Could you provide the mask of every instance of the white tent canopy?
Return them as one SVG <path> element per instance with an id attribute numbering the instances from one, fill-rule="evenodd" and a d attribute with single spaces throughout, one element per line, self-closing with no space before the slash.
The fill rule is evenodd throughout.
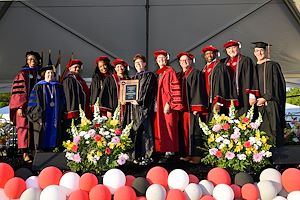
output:
<path id="1" fill-rule="evenodd" d="M 9 90 L 11 82 L 16 73 L 25 62 L 24 55 L 27 50 L 44 51 L 44 63 L 48 62 L 48 49 L 52 49 L 52 62 L 56 62 L 58 51 L 62 51 L 62 65 L 64 66 L 73 52 L 75 57 L 80 58 L 84 63 L 83 77 L 88 78 L 93 74 L 95 58 L 101 55 L 107 55 L 111 58 L 120 57 L 132 65 L 132 56 L 137 53 L 148 55 L 150 71 L 155 69 L 152 53 L 158 49 L 165 49 L 171 53 L 171 65 L 178 69 L 178 65 L 175 59 L 178 52 L 183 51 L 191 51 L 196 57 L 196 68 L 203 68 L 203 62 L 200 49 L 209 44 L 217 46 L 221 51 L 223 58 L 225 54 L 222 47 L 228 39 L 235 39 L 242 42 L 242 52 L 246 55 L 253 57 L 251 41 L 265 41 L 272 44 L 271 53 L 272 59 L 280 63 L 288 84 L 294 86 L 300 84 L 300 39 L 299 12 L 296 7 L 299 0 L 293 1 L 283 0 L 201 0 L 189 0 L 185 1 L 177 0 L 113 0 L 109 1 L 99 0 L 31 0 L 27 1 L 20 1 L 0 2 L 0 84 L 0 90 Z"/>

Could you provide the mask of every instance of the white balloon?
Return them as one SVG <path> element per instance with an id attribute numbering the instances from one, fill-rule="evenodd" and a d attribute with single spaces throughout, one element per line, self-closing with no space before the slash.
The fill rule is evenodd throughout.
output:
<path id="1" fill-rule="evenodd" d="M 67 196 L 68 196 L 74 191 L 78 190 L 79 188 L 79 183 L 80 177 L 77 173 L 73 172 L 68 172 L 62 176 L 60 180 L 59 185 L 62 186 L 65 191 Z"/>
<path id="2" fill-rule="evenodd" d="M 43 189 L 43 190 L 40 195 L 40 200 L 66 200 L 66 196 L 64 192 L 60 187 L 61 186 L 55 185 L 50 185 Z"/>
<path id="3" fill-rule="evenodd" d="M 124 186 L 126 182 L 126 178 L 125 175 L 121 170 L 117 169 L 110 169 L 104 174 L 103 181 L 103 185 L 107 186 L 111 193 L 112 194 L 114 194 L 116 190 L 120 187 Z"/>
<path id="4" fill-rule="evenodd" d="M 264 170 L 263 170 L 260 175 L 260 181 L 267 180 L 272 181 L 275 187 L 276 187 L 277 193 L 279 193 L 280 192 L 282 188 L 281 177 L 281 173 L 277 170 L 273 168 L 268 168 Z"/>
<path id="5" fill-rule="evenodd" d="M 6 195 L 3 188 L 0 188 L 0 199 L 3 200 L 9 200 L 9 199 Z"/>
<path id="6" fill-rule="evenodd" d="M 217 200 L 233 200 L 234 198 L 234 193 L 232 189 L 229 185 L 225 184 L 219 184 L 215 186 L 213 190 L 213 197 Z"/>
<path id="7" fill-rule="evenodd" d="M 30 187 L 32 188 L 29 188 L 23 192 L 20 198 L 20 200 L 38 200 L 40 199 L 40 195 L 41 191 L 39 188 Z"/>
<path id="8" fill-rule="evenodd" d="M 276 196 L 273 200 L 288 200 L 284 197 L 280 196 Z"/>
<path id="9" fill-rule="evenodd" d="M 277 189 L 276 188 L 272 182 L 273 181 L 263 180 L 265 181 L 261 181 L 257 183 L 257 186 L 259 190 L 261 199 L 264 200 L 271 200 L 276 197 L 277 193 Z"/>
<path id="10" fill-rule="evenodd" d="M 170 189 L 178 189 L 182 191 L 186 188 L 189 183 L 189 177 L 187 173 L 184 170 L 180 169 L 176 169 L 172 171 L 171 171 L 168 177 L 168 185 Z"/>
<path id="11" fill-rule="evenodd" d="M 149 186 L 146 191 L 146 196 L 147 200 L 165 200 L 166 198 L 166 191 L 164 187 L 159 184 L 153 184 Z"/>
<path id="12" fill-rule="evenodd" d="M 214 187 L 213 183 L 207 180 L 201 180 L 199 183 L 199 184 L 201 188 L 203 197 L 205 195 L 212 195 L 214 188 Z"/>
<path id="13" fill-rule="evenodd" d="M 294 191 L 290 193 L 289 193 L 287 197 L 287 200 L 299 200 L 300 198 L 300 191 Z"/>
<path id="14" fill-rule="evenodd" d="M 201 186 L 198 184 L 194 183 L 190 183 L 185 189 L 184 191 L 186 196 L 187 200 L 199 200 L 202 195 L 202 193 Z"/>
<path id="15" fill-rule="evenodd" d="M 41 189 L 40 188 L 38 180 L 38 176 L 31 176 L 27 178 L 25 182 L 26 182 L 26 188 L 37 188 Z"/>

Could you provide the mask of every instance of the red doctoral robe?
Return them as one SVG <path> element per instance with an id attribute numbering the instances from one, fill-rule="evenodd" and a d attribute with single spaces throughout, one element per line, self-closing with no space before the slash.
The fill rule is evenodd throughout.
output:
<path id="1" fill-rule="evenodd" d="M 155 147 L 156 152 L 179 152 L 178 120 L 179 116 L 179 111 L 183 109 L 182 103 L 181 94 L 180 84 L 177 78 L 176 73 L 173 68 L 166 66 L 156 71 L 156 73 L 158 76 L 158 87 L 156 101 L 156 108 L 154 125 Z M 164 112 L 164 107 L 167 102 L 170 106 L 170 113 L 166 114 Z"/>

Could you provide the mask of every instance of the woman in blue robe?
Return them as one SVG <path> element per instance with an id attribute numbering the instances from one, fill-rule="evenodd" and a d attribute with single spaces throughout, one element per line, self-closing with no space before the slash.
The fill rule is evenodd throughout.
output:
<path id="1" fill-rule="evenodd" d="M 43 80 L 39 81 L 34 87 L 30 95 L 29 100 L 27 112 L 27 116 L 29 120 L 33 123 L 34 131 L 34 146 L 35 150 L 48 151 L 61 146 L 63 135 L 62 128 L 63 116 L 65 109 L 65 98 L 64 91 L 62 85 L 58 82 L 54 80 L 54 70 L 53 66 L 46 66 L 41 69 L 41 75 L 43 78 Z"/>

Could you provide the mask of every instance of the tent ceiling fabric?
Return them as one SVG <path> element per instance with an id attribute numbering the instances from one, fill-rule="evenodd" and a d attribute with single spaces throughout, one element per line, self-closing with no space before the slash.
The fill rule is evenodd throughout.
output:
<path id="1" fill-rule="evenodd" d="M 27 50 L 44 51 L 44 62 L 47 62 L 47 55 L 48 49 L 52 50 L 52 62 L 56 61 L 58 50 L 62 51 L 62 64 L 65 65 L 73 52 L 76 57 L 81 59 L 84 63 L 83 77 L 91 77 L 95 65 L 94 61 L 97 56 L 107 54 L 112 57 L 121 57 L 132 65 L 132 56 L 136 53 L 146 54 L 146 16 L 145 1 L 137 0 L 114 0 L 110 1 L 98 0 L 47 0 L 41 1 L 35 0 L 20 2 L 13 2 L 3 17 L 0 22 L 0 71 L 0 82 L 11 82 L 16 73 L 25 62 L 24 55 Z M 263 40 L 272 44 L 271 53 L 271 58 L 281 64 L 283 72 L 288 83 L 300 84 L 300 27 L 287 7 L 281 0 L 201 0 L 189 0 L 185 1 L 177 0 L 149 0 L 149 67 L 151 71 L 155 69 L 152 52 L 157 49 L 165 49 L 170 52 L 173 66 L 178 70 L 178 65 L 175 59 L 177 53 L 181 51 L 191 51 L 196 57 L 196 68 L 202 68 L 204 63 L 200 51 L 203 46 L 210 44 L 217 46 L 221 51 L 223 58 L 225 53 L 222 47 L 226 40 L 235 39 L 242 41 L 242 52 L 253 58 L 251 42 Z M 299 6 L 299 0 L 295 0 L 295 7 Z M 5 5 L 0 1 L 0 6 Z"/>

